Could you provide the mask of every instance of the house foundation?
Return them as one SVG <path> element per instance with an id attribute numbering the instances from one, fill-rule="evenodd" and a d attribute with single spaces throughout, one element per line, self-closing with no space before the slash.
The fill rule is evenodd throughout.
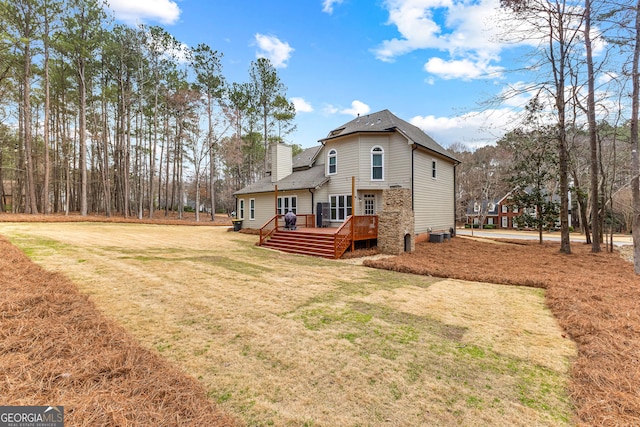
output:
<path id="1" fill-rule="evenodd" d="M 392 189 L 384 190 L 382 195 L 383 203 L 383 211 L 378 213 L 378 248 L 382 254 L 398 255 L 407 252 L 415 252 L 415 221 L 412 208 L 412 201 L 410 189 L 402 188 L 394 188 Z"/>

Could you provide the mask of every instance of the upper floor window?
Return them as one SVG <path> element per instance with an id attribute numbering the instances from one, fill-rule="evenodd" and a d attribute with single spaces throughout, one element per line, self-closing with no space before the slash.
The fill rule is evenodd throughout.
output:
<path id="1" fill-rule="evenodd" d="M 371 180 L 384 180 L 384 152 L 382 148 L 378 146 L 371 149 Z"/>
<path id="2" fill-rule="evenodd" d="M 337 152 L 335 149 L 331 149 L 328 153 L 328 173 L 329 175 L 338 173 L 337 172 Z"/>
<path id="3" fill-rule="evenodd" d="M 506 205 L 502 205 L 502 212 L 504 213 L 508 213 L 508 205 L 504 204 Z"/>

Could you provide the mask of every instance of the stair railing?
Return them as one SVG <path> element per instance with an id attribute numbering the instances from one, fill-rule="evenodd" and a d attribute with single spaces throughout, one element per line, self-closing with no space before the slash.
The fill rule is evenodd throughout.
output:
<path id="1" fill-rule="evenodd" d="M 352 243 L 353 239 L 353 216 L 349 215 L 345 221 L 338 229 L 334 236 L 334 255 L 335 259 L 340 258 L 349 247 Z"/>
<path id="2" fill-rule="evenodd" d="M 277 230 L 278 223 L 278 219 L 279 215 L 275 215 L 260 228 L 260 235 L 259 246 L 263 245 Z"/>

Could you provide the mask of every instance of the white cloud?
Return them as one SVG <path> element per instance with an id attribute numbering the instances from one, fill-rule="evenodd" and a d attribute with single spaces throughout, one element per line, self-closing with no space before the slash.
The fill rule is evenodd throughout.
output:
<path id="1" fill-rule="evenodd" d="M 370 107 L 364 103 L 358 100 L 354 100 L 351 104 L 351 108 L 348 108 L 338 111 L 342 114 L 355 116 L 368 114 L 370 111 Z"/>
<path id="2" fill-rule="evenodd" d="M 274 36 L 269 36 L 258 33 L 256 33 L 255 38 L 259 51 L 255 54 L 258 58 L 263 57 L 269 59 L 276 68 L 283 68 L 287 66 L 286 62 L 290 59 L 291 55 L 294 50 L 287 42 L 283 42 Z"/>
<path id="3" fill-rule="evenodd" d="M 323 0 L 323 7 L 322 11 L 326 13 L 331 14 L 333 13 L 333 6 L 336 5 L 340 4 L 344 1 L 342 0 Z"/>
<path id="4" fill-rule="evenodd" d="M 331 115 L 335 114 L 339 112 L 339 108 L 330 104 L 325 104 L 325 105 L 323 108 L 323 113 L 326 115 Z"/>
<path id="5" fill-rule="evenodd" d="M 510 108 L 501 109 L 489 109 L 453 117 L 418 116 L 411 118 L 410 123 L 422 129 L 439 143 L 445 147 L 457 142 L 463 143 L 471 150 L 482 146 L 494 144 L 501 137 L 519 123 L 519 112 Z"/>
<path id="6" fill-rule="evenodd" d="M 489 75 L 497 78 L 503 69 L 490 63 L 500 60 L 499 53 L 502 46 L 495 42 L 500 26 L 496 25 L 498 0 L 480 0 L 474 3 L 462 0 L 386 0 L 385 5 L 389 12 L 388 24 L 396 27 L 401 37 L 384 41 L 372 51 L 380 61 L 391 62 L 398 56 L 420 49 L 434 49 L 448 53 L 451 59 L 446 61 L 439 58 L 431 58 L 424 67 L 427 71 L 445 78 L 462 78 L 466 79 L 485 78 Z"/>
<path id="7" fill-rule="evenodd" d="M 431 74 L 438 76 L 444 79 L 457 79 L 470 80 L 484 78 L 495 78 L 502 75 L 503 67 L 493 66 L 484 61 L 473 62 L 472 60 L 468 59 L 446 61 L 440 58 L 435 57 L 429 59 L 423 68 Z"/>
<path id="8" fill-rule="evenodd" d="M 291 97 L 290 100 L 294 105 L 296 110 L 296 112 L 313 112 L 314 110 L 312 106 L 307 101 L 300 97 Z"/>
<path id="9" fill-rule="evenodd" d="M 159 22 L 163 24 L 170 25 L 175 24 L 179 18 L 181 11 L 177 4 L 171 0 L 109 0 L 109 8 L 113 10 L 117 19 L 130 24 L 134 24 L 146 22 Z"/>

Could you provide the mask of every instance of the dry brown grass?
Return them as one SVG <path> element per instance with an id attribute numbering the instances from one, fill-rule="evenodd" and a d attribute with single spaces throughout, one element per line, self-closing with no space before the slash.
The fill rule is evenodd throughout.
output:
<path id="1" fill-rule="evenodd" d="M 616 253 L 591 254 L 590 246 L 574 244 L 571 255 L 560 255 L 558 244 L 539 244 L 528 242 L 513 242 L 508 246 L 460 238 L 444 244 L 418 244 L 414 254 L 406 254 L 394 259 L 373 260 L 364 263 L 376 267 L 420 274 L 545 288 L 547 303 L 565 331 L 578 345 L 579 355 L 572 365 L 571 396 L 576 406 L 577 422 L 586 425 L 638 425 L 640 421 L 640 293 L 640 278 L 633 273 L 632 266 Z"/>
<path id="2" fill-rule="evenodd" d="M 202 228 L 129 224 L 3 223 L 0 230 L 45 268 L 65 273 L 104 313 L 126 327 L 143 345 L 182 367 L 203 384 L 209 397 L 230 413 L 250 425 L 321 426 L 378 425 L 422 426 L 427 425 L 567 425 L 572 413 L 566 392 L 569 362 L 576 352 L 544 305 L 543 291 L 539 289 L 445 280 L 358 267 L 345 263 L 284 254 L 255 247 L 256 236 L 228 232 L 220 227 Z"/>
<path id="3" fill-rule="evenodd" d="M 180 225 L 201 226 L 232 226 L 231 218 L 225 214 L 216 214 L 215 221 L 211 221 L 210 215 L 201 213 L 199 222 L 195 220 L 195 213 L 189 212 L 184 212 L 182 218 L 178 218 L 178 213 L 169 211 L 165 217 L 165 211 L 159 210 L 154 212 L 154 218 L 148 219 L 148 211 L 144 212 L 143 218 L 139 219 L 135 216 L 131 216 L 125 217 L 121 215 L 114 215 L 108 218 L 103 214 L 93 213 L 86 216 L 82 216 L 77 212 L 72 212 L 67 215 L 57 213 L 53 214 L 41 214 L 37 215 L 25 214 L 13 214 L 0 212 L 0 222 L 94 222 L 115 223 L 148 224 Z"/>
<path id="4" fill-rule="evenodd" d="M 75 286 L 60 274 L 46 271 L 32 262 L 20 251 L 0 235 L 0 364 L 1 368 L 0 393 L 3 405 L 65 405 L 66 423 L 71 426 L 146 426 L 150 425 L 183 426 L 205 425 L 220 426 L 240 425 L 208 400 L 201 384 L 153 352 L 143 349 L 135 339 L 112 321 L 106 319 L 85 296 L 80 294 Z"/>

